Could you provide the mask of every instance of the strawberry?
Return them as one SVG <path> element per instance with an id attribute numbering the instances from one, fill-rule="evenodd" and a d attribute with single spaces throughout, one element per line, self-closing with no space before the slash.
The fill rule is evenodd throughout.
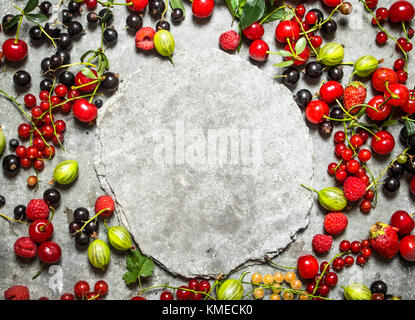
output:
<path id="1" fill-rule="evenodd" d="M 114 201 L 110 196 L 106 195 L 97 198 L 95 204 L 95 212 L 96 214 L 101 211 L 105 209 L 107 209 L 108 210 L 104 211 L 99 215 L 103 218 L 107 218 L 110 217 L 113 213 L 115 209 L 115 205 Z"/>
<path id="2" fill-rule="evenodd" d="M 155 30 L 153 28 L 149 27 L 144 27 L 137 31 L 137 32 L 135 36 L 135 43 L 137 48 L 144 50 L 150 50 L 154 48 L 154 44 L 153 39 L 155 34 Z"/>
<path id="3" fill-rule="evenodd" d="M 354 108 L 353 107 L 357 105 L 362 104 L 364 103 L 367 95 L 367 90 L 366 86 L 362 83 L 358 81 L 353 81 L 348 84 L 345 89 L 343 93 L 343 97 L 344 105 L 345 108 L 348 112 L 352 107 L 353 110 L 349 113 L 354 114 L 355 114 L 359 111 L 361 107 L 358 107 Z"/>
<path id="4" fill-rule="evenodd" d="M 16 285 L 15 285 L 4 291 L 4 296 L 6 300 L 30 300 L 30 294 L 28 289 L 26 286 Z"/>
<path id="5" fill-rule="evenodd" d="M 395 256 L 399 249 L 399 241 L 397 232 L 395 228 L 387 224 L 381 222 L 377 222 L 369 229 L 369 238 L 371 247 L 379 254 L 387 259 L 391 259 Z"/>

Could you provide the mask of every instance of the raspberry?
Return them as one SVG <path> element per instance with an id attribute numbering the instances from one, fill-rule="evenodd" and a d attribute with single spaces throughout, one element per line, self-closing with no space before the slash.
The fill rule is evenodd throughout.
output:
<path id="1" fill-rule="evenodd" d="M 150 50 L 154 48 L 154 44 L 153 39 L 155 34 L 155 30 L 153 28 L 149 27 L 144 27 L 137 31 L 136 35 L 135 36 L 135 41 L 136 47 L 141 49 L 144 50 Z"/>
<path id="2" fill-rule="evenodd" d="M 366 185 L 363 181 L 356 177 L 352 176 L 349 176 L 345 181 L 343 185 L 343 188 L 344 194 L 347 199 L 352 202 L 356 201 L 364 196 L 366 192 Z"/>
<path id="3" fill-rule="evenodd" d="M 11 287 L 4 292 L 4 296 L 6 300 L 30 300 L 30 294 L 28 289 L 26 286 L 16 285 L 12 287 Z"/>
<path id="4" fill-rule="evenodd" d="M 222 49 L 228 51 L 232 51 L 236 50 L 239 44 L 240 40 L 240 35 L 234 31 L 232 30 L 222 33 L 219 39 L 219 43 Z"/>
<path id="5" fill-rule="evenodd" d="M 14 245 L 14 251 L 17 256 L 24 258 L 33 258 L 37 253 L 37 247 L 35 243 L 28 237 L 22 237 L 18 239 L 17 240 Z"/>
<path id="6" fill-rule="evenodd" d="M 333 239 L 332 240 L 332 236 L 328 235 L 318 234 L 314 236 L 312 242 L 313 249 L 318 253 L 324 253 L 328 252 L 331 248 Z"/>
<path id="7" fill-rule="evenodd" d="M 46 202 L 42 199 L 32 199 L 28 204 L 26 210 L 26 214 L 27 218 L 31 220 L 46 219 L 49 217 L 49 208 Z"/>
<path id="8" fill-rule="evenodd" d="M 343 232 L 346 228 L 348 224 L 348 220 L 346 216 L 343 213 L 339 212 L 331 212 L 326 215 L 324 222 L 324 227 L 327 233 L 331 235 L 337 235 Z"/>
<path id="9" fill-rule="evenodd" d="M 106 209 L 110 209 L 109 210 L 103 211 L 100 215 L 101 217 L 106 218 L 110 217 L 113 213 L 115 209 L 115 205 L 114 201 L 110 196 L 106 195 L 98 197 L 95 203 L 95 213 L 97 213 L 102 210 Z"/>

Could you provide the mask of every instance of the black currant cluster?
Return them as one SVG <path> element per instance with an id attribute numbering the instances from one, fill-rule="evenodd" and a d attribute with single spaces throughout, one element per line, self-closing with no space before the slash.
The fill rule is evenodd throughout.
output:
<path id="1" fill-rule="evenodd" d="M 83 227 L 85 223 L 89 220 L 89 212 L 86 208 L 80 207 L 75 209 L 73 213 L 73 221 L 69 225 L 69 231 L 70 235 L 74 235 L 76 245 L 80 248 L 84 249 L 88 247 L 91 237 L 96 237 L 96 233 L 98 232 L 99 227 L 99 223 L 97 217 L 89 222 Z"/>
<path id="2" fill-rule="evenodd" d="M 387 285 L 384 281 L 380 280 L 376 280 L 371 284 L 370 289 L 370 290 L 372 294 L 371 300 L 399 300 L 403 299 L 401 297 L 390 294 L 387 293 Z"/>

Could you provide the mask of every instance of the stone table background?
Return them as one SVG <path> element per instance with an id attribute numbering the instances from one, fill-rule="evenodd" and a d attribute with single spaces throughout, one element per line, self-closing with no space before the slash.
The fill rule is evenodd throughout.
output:
<path id="1" fill-rule="evenodd" d="M 102 193 L 93 165 L 94 127 L 81 126 L 69 116 L 64 118 L 68 126 L 65 142 L 66 153 L 59 151 L 52 163 L 48 163 L 40 176 L 42 180 L 39 190 L 35 193 L 26 187 L 26 177 L 33 172 L 21 172 L 16 178 L 9 178 L 0 172 L 0 194 L 5 195 L 7 204 L 0 212 L 10 215 L 17 204 L 26 204 L 31 198 L 39 198 L 48 185 L 55 164 L 65 159 L 77 158 L 83 169 L 76 183 L 70 188 L 62 190 L 63 202 L 54 219 L 55 232 L 54 240 L 62 245 L 64 253 L 60 264 L 47 269 L 35 280 L 30 280 L 40 266 L 38 259 L 27 263 L 16 258 L 12 249 L 15 238 L 27 234 L 26 225 L 13 225 L 12 229 L 7 222 L 0 223 L 0 292 L 17 283 L 29 286 L 33 299 L 45 296 L 56 299 L 64 292 L 71 292 L 76 281 L 83 279 L 89 281 L 93 286 L 94 281 L 103 278 L 110 284 L 108 299 L 128 299 L 135 295 L 138 286 L 126 287 L 121 277 L 125 270 L 125 255 L 113 252 L 110 265 L 105 272 L 98 272 L 89 265 L 86 252 L 76 249 L 74 240 L 67 235 L 68 218 L 65 213 L 65 208 L 75 209 L 81 205 L 92 209 L 96 197 Z M 390 67 L 398 56 L 391 41 L 380 49 L 375 43 L 376 28 L 371 27 L 370 17 L 356 1 L 352 1 L 355 11 L 348 17 L 337 15 L 338 30 L 333 39 L 345 45 L 345 61 L 351 61 L 364 54 L 370 54 L 385 60 L 384 65 Z M 356 265 L 339 272 L 339 284 L 345 285 L 355 282 L 362 282 L 368 285 L 375 279 L 382 279 L 387 283 L 391 293 L 399 294 L 406 298 L 414 299 L 414 266 L 397 257 L 391 261 L 385 261 L 377 256 L 370 259 L 363 269 Z M 231 16 L 221 0 L 217 4 L 212 18 L 201 23 L 192 17 L 189 5 L 185 4 L 189 16 L 178 26 L 171 25 L 176 42 L 176 51 L 203 52 L 209 48 L 218 47 L 218 36 L 231 28 Z M 377 208 L 365 215 L 356 208 L 348 212 L 349 226 L 344 234 L 334 239 L 332 253 L 318 258 L 322 261 L 330 259 L 337 251 L 338 244 L 342 239 L 359 240 L 366 238 L 369 227 L 377 220 L 388 221 L 394 210 L 401 209 L 413 212 L 414 200 L 410 195 L 408 181 L 410 177 L 401 179 L 401 188 L 393 198 L 381 193 Z M 145 54 L 135 49 L 133 36 L 124 30 L 127 8 L 117 6 L 113 24 L 119 32 L 119 38 L 116 46 L 107 50 L 112 70 L 123 77 L 129 74 L 134 66 L 144 63 L 149 59 L 157 59 L 160 63 L 170 63 L 153 53 Z M 312 252 L 311 241 L 314 234 L 323 232 L 324 212 L 314 204 L 308 226 L 285 251 L 273 261 L 279 265 L 295 266 L 297 258 L 303 254 Z M 1 66 L 0 88 L 11 93 L 16 93 L 11 80 L 13 70 L 25 69 L 31 73 L 33 79 L 31 91 L 37 95 L 41 60 L 55 52 L 51 46 L 44 44 L 35 50 L 30 50 L 28 58 L 21 64 Z M 331 138 L 321 138 L 316 126 L 309 125 L 315 152 L 313 156 L 315 168 L 313 186 L 318 189 L 335 184 L 326 172 L 327 164 L 335 160 Z M 17 109 L 5 99 L 0 99 L 0 122 L 8 139 L 16 137 L 17 125 L 25 120 Z M 87 33 L 75 41 L 71 52 L 72 62 L 78 61 L 82 53 L 99 46 L 99 30 L 89 29 Z M 173 276 L 157 265 L 152 276 L 144 282 L 144 286 L 166 283 L 181 285 L 188 281 Z M 231 277 L 238 277 L 240 273 L 246 271 L 266 273 L 275 273 L 275 268 L 252 261 L 252 265 L 235 273 Z M 271 65 L 281 60 L 280 56 L 270 56 L 268 62 L 256 65 L 270 78 L 279 72 Z M 274 52 L 278 47 L 274 39 L 275 22 L 266 25 L 264 38 Z M 325 75 L 318 81 L 307 81 L 303 79 L 291 89 L 294 93 L 303 86 L 317 92 L 320 81 L 325 79 Z M 25 1 L 19 0 L 0 4 L 0 16 L 13 11 L 13 3 L 23 8 Z M 387 160 L 375 157 L 370 164 L 376 176 L 386 164 Z M 413 84 L 414 63 L 410 59 L 408 85 Z M 243 59 L 248 59 L 248 44 L 244 43 L 239 56 Z M 22 26 L 21 37 L 29 43 L 27 23 Z M 342 290 L 338 287 L 330 294 L 330 298 L 342 298 Z M 156 22 L 146 14 L 143 25 L 154 26 Z M 145 294 L 148 299 L 158 299 L 159 292 L 154 291 Z M 306 2 L 306 8 L 321 7 L 319 2 Z M 352 69 L 346 67 L 343 81 L 344 85 Z M 398 143 L 391 158 L 404 148 Z M 391 2 L 382 0 L 378 5 L 388 7 Z M 397 139 L 400 126 L 391 130 Z M 86 27 L 86 17 L 76 17 Z M 0 43 L 8 38 L 1 32 Z M 227 79 L 221 79 L 225 85 Z M 240 85 L 249 86 L 249 82 Z M 141 88 L 145 96 L 146 90 Z M 330 11 L 323 9 L 326 14 Z"/>

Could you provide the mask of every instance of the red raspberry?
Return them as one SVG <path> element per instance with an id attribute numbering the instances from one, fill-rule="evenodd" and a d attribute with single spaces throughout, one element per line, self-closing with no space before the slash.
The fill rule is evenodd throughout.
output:
<path id="1" fill-rule="evenodd" d="M 318 253 L 326 253 L 331 249 L 332 243 L 333 241 L 332 236 L 328 235 L 318 234 L 314 236 L 312 242 L 313 249 Z"/>
<path id="2" fill-rule="evenodd" d="M 44 200 L 42 199 L 32 199 L 28 204 L 26 210 L 26 215 L 28 219 L 33 220 L 44 219 L 48 219 L 50 210 L 48 206 Z"/>
<path id="3" fill-rule="evenodd" d="M 30 300 L 30 294 L 28 289 L 26 286 L 16 285 L 12 287 L 11 287 L 4 292 L 4 296 L 6 300 Z"/>
<path id="4" fill-rule="evenodd" d="M 327 233 L 331 235 L 337 235 L 343 232 L 346 228 L 348 224 L 348 221 L 347 216 L 340 212 L 331 212 L 326 215 L 324 222 L 324 227 Z"/>
<path id="5" fill-rule="evenodd" d="M 153 39 L 155 34 L 155 30 L 153 28 L 149 27 L 144 27 L 137 31 L 136 35 L 135 36 L 135 41 L 136 47 L 141 49 L 144 50 L 150 50 L 154 48 L 154 44 Z"/>
<path id="6" fill-rule="evenodd" d="M 222 33 L 219 39 L 219 43 L 222 49 L 228 51 L 232 51 L 236 50 L 240 42 L 240 35 L 234 31 L 232 30 L 231 30 L 226 32 Z"/>
<path id="7" fill-rule="evenodd" d="M 33 241 L 28 237 L 22 237 L 18 239 L 17 240 L 14 245 L 14 251 L 17 256 L 24 258 L 33 258 L 37 253 L 37 247 L 34 241 Z"/>
<path id="8" fill-rule="evenodd" d="M 97 213 L 102 210 L 106 209 L 110 209 L 108 210 L 104 211 L 99 215 L 103 218 L 107 218 L 110 217 L 113 213 L 115 209 L 115 205 L 114 200 L 110 197 L 111 196 L 106 195 L 98 197 L 95 203 L 95 213 Z"/>
<path id="9" fill-rule="evenodd" d="M 366 185 L 363 181 L 356 177 L 352 176 L 349 176 L 345 181 L 343 185 L 343 189 L 345 197 L 350 201 L 353 202 L 358 200 L 364 196 L 366 192 Z"/>

